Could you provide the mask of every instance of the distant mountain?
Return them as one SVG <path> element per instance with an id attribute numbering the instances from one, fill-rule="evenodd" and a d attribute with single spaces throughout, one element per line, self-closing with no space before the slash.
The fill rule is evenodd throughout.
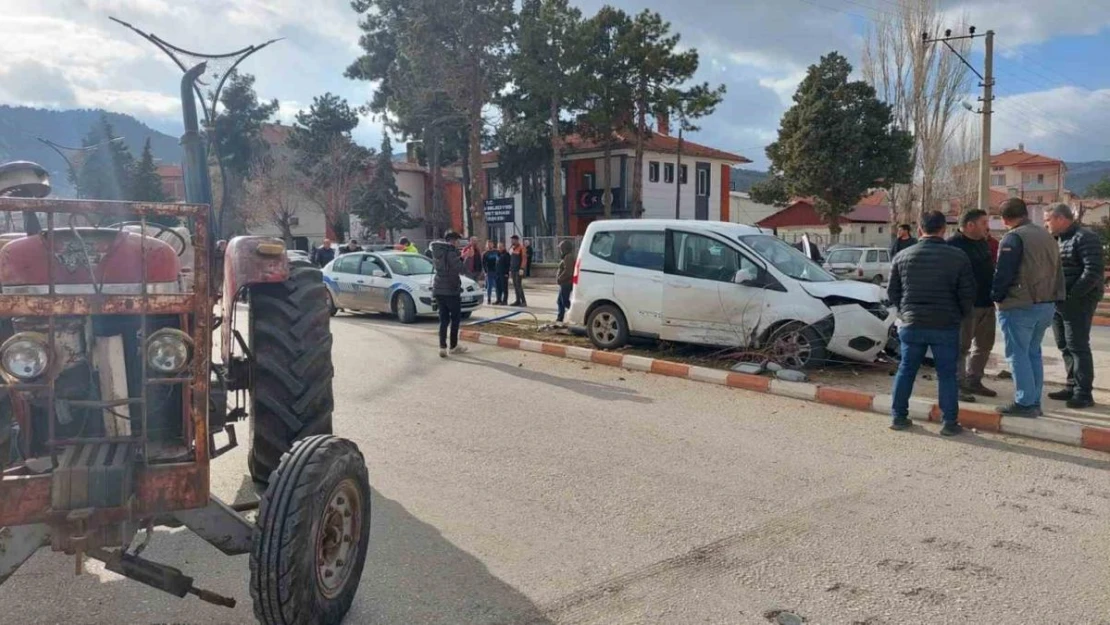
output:
<path id="1" fill-rule="evenodd" d="M 54 195 L 61 197 L 73 197 L 73 190 L 68 180 L 66 163 L 58 154 L 36 139 L 42 138 L 64 146 L 80 147 L 82 139 L 93 125 L 99 123 L 101 114 L 106 114 L 117 135 L 122 137 L 137 159 L 141 153 L 144 142 L 149 136 L 155 158 L 165 163 L 180 163 L 182 151 L 178 139 L 152 129 L 132 116 L 92 109 L 58 111 L 23 107 L 0 106 L 0 162 L 15 160 L 29 160 L 39 163 L 50 172 Z"/>
<path id="2" fill-rule="evenodd" d="M 1085 196 L 1089 187 L 1098 182 L 1103 178 L 1110 175 L 1110 161 L 1092 161 L 1088 162 L 1066 163 L 1067 170 L 1065 179 L 1067 188 L 1074 193 Z"/>
<path id="3" fill-rule="evenodd" d="M 730 186 L 732 191 L 737 191 L 748 192 L 754 183 L 759 182 L 767 178 L 767 172 L 738 168 L 733 168 L 730 179 Z"/>

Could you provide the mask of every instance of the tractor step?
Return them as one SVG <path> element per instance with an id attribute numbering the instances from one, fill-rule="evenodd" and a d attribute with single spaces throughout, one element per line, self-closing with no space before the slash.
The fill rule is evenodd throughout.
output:
<path id="1" fill-rule="evenodd" d="M 54 470 L 52 486 L 52 507 L 56 510 L 75 510 L 85 508 L 107 508 L 123 506 L 132 494 L 134 462 L 131 443 L 87 443 L 63 447 L 59 457 L 59 466 Z"/>

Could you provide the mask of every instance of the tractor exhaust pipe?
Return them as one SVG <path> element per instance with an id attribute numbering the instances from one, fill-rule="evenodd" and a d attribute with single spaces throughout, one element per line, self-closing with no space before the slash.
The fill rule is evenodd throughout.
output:
<path id="1" fill-rule="evenodd" d="M 202 62 L 183 74 L 180 87 L 183 113 L 184 131 L 181 141 L 184 151 L 183 174 L 185 186 L 185 198 L 187 202 L 197 204 L 206 204 L 211 207 L 212 200 L 205 145 L 199 130 L 195 90 L 195 81 L 206 70 L 206 63 Z M 211 241 L 216 241 L 215 220 L 209 218 Z"/>

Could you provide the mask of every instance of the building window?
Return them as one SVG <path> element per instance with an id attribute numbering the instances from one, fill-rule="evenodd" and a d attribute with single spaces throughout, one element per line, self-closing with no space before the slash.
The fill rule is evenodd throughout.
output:
<path id="1" fill-rule="evenodd" d="M 295 227 L 300 225 L 299 221 L 299 217 L 295 216 L 291 216 L 288 220 L 288 225 L 291 227 Z"/>
<path id="2" fill-rule="evenodd" d="M 697 195 L 700 197 L 708 197 L 710 184 L 709 177 L 709 170 L 699 169 L 697 172 Z"/>
<path id="3" fill-rule="evenodd" d="M 877 230 L 878 235 L 879 234 L 883 234 L 884 230 L 884 228 L 883 226 L 879 226 Z"/>
<path id="4" fill-rule="evenodd" d="M 583 190 L 591 190 L 595 189 L 595 173 L 591 172 L 584 172 L 582 178 Z"/>
<path id="5" fill-rule="evenodd" d="M 655 183 L 659 182 L 660 170 L 660 163 L 656 161 L 649 162 L 648 170 L 649 182 Z"/>
<path id="6" fill-rule="evenodd" d="M 664 163 L 664 182 L 667 184 L 673 184 L 675 175 L 675 165 L 672 163 Z"/>
<path id="7" fill-rule="evenodd" d="M 681 165 L 679 173 L 680 179 L 680 184 L 688 184 L 688 166 L 684 164 L 685 165 Z"/>
<path id="8" fill-rule="evenodd" d="M 1044 184 L 1045 180 L 1044 178 L 1044 174 L 1038 174 L 1037 177 L 1037 183 L 1040 184 Z"/>
<path id="9" fill-rule="evenodd" d="M 997 172 L 1002 172 L 1004 171 L 1004 167 L 992 167 L 992 171 Z"/>
<path id="10" fill-rule="evenodd" d="M 860 234 L 866 234 L 866 226 L 861 226 L 860 229 Z"/>
<path id="11" fill-rule="evenodd" d="M 1043 204 L 1044 202 L 1044 196 L 1042 195 L 1038 195 L 1036 199 L 1037 203 L 1039 204 Z"/>
<path id="12" fill-rule="evenodd" d="M 1005 186 L 1006 182 L 1005 175 L 991 175 L 991 186 Z"/>

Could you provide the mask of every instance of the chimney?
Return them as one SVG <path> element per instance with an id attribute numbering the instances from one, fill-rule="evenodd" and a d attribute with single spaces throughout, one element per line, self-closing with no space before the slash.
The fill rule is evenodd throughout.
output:
<path id="1" fill-rule="evenodd" d="M 1019 143 L 1018 146 L 1018 150 L 1024 152 L 1024 143 Z"/>
<path id="2" fill-rule="evenodd" d="M 666 136 L 670 136 L 669 115 L 666 111 L 660 111 L 655 116 L 656 118 L 657 132 L 662 135 Z"/>
<path id="3" fill-rule="evenodd" d="M 416 142 L 406 142 L 406 162 L 411 163 L 417 163 L 416 146 Z"/>

